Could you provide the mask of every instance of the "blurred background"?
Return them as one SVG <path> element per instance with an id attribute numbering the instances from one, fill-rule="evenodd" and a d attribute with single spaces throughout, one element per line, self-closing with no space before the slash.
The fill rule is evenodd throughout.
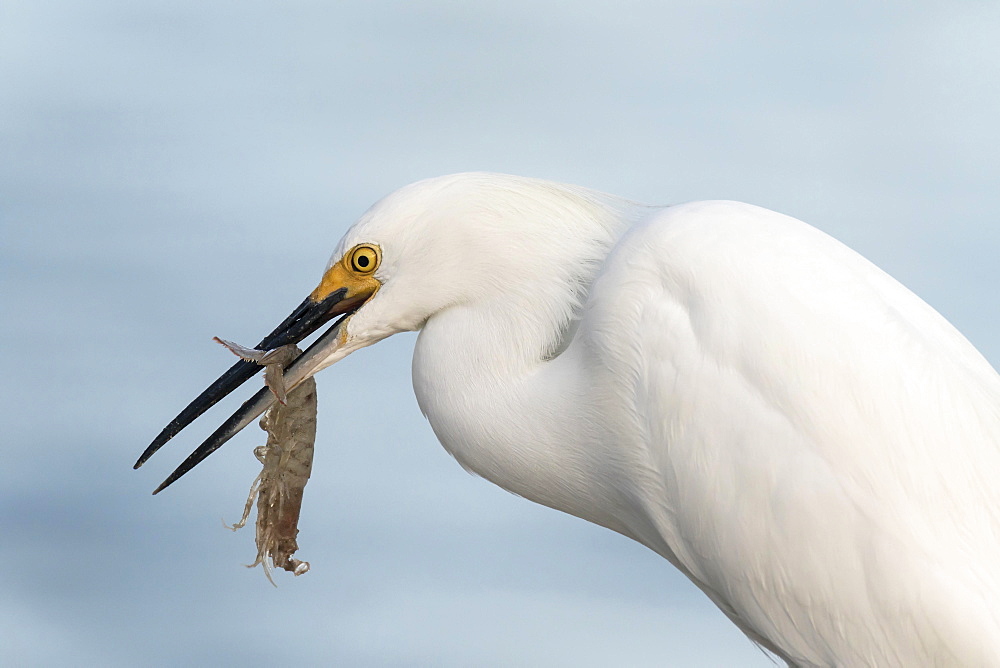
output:
<path id="1" fill-rule="evenodd" d="M 160 427 L 234 360 L 211 336 L 251 345 L 278 323 L 315 285 L 338 237 L 373 201 L 410 181 L 451 172 L 487 169 L 571 182 L 654 204 L 718 197 L 744 200 L 799 217 L 849 244 L 898 278 L 953 321 L 995 365 L 1000 359 L 997 252 L 1000 247 L 1000 9 L 995 2 L 823 2 L 508 0 L 504 2 L 100 1 L 3 0 L 0 7 L 0 256 L 4 428 L 0 490 L 0 658 L 5 665 L 712 666 L 771 665 L 693 586 L 649 550 L 605 530 L 521 500 L 465 473 L 438 445 L 412 398 L 408 366 L 415 336 L 399 336 L 357 354 L 319 376 L 320 428 L 312 481 L 306 490 L 298 552 L 314 569 L 301 578 L 277 572 L 278 589 L 244 566 L 255 558 L 252 527 L 233 535 L 221 525 L 238 519 L 258 465 L 251 452 L 264 435 L 252 427 L 157 498 L 149 492 L 247 396 L 249 388 L 204 417 L 136 472 L 131 465 Z"/>

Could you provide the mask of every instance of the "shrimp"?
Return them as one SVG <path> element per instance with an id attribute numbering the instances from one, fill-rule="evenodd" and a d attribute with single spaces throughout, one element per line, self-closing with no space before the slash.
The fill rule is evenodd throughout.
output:
<path id="1" fill-rule="evenodd" d="M 279 401 L 266 411 L 259 424 L 268 434 L 266 445 L 255 448 L 254 453 L 263 466 L 251 487 L 241 520 L 228 528 L 235 531 L 245 526 L 256 496 L 257 503 L 256 540 L 257 558 L 249 567 L 262 566 L 269 581 L 275 585 L 270 572 L 272 567 L 282 568 L 297 576 L 309 571 L 309 563 L 291 557 L 297 550 L 298 523 L 305 486 L 311 473 L 316 431 L 317 402 L 315 381 L 310 377 L 290 391 L 286 391 L 282 374 L 284 367 L 293 361 L 301 352 L 295 345 L 288 345 L 268 351 L 245 348 L 231 342 L 214 339 L 245 360 L 253 361 L 265 367 L 265 382 Z"/>

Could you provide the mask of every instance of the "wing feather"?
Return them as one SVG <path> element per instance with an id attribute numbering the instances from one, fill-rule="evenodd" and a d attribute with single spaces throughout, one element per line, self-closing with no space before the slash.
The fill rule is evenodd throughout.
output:
<path id="1" fill-rule="evenodd" d="M 644 450 L 655 479 L 638 494 L 673 559 L 752 636 L 783 639 L 778 652 L 800 665 L 828 665 L 849 656 L 849 663 L 973 665 L 1000 664 L 1000 575 L 1000 446 L 1000 377 L 974 347 L 938 313 L 874 265 L 822 232 L 781 214 L 734 202 L 704 202 L 668 208 L 637 225 L 615 248 L 593 289 L 581 333 L 601 363 L 606 403 L 630 419 L 630 436 L 620 446 Z"/>

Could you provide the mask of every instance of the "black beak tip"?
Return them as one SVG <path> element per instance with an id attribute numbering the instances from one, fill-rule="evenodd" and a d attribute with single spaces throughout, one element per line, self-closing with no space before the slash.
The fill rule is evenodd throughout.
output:
<path id="1" fill-rule="evenodd" d="M 191 470 L 219 448 L 271 405 L 274 400 L 271 391 L 266 387 L 259 390 L 249 399 L 197 448 L 154 490 L 153 495 L 157 494 L 175 482 Z"/>
<path id="2" fill-rule="evenodd" d="M 145 450 L 134 464 L 132 469 L 138 469 L 166 443 L 188 425 L 258 372 L 261 367 L 254 362 L 241 360 L 215 381 L 167 425 Z M 341 308 L 336 306 L 346 298 L 348 288 L 339 288 L 318 303 L 308 297 L 273 331 L 255 347 L 259 350 L 268 350 L 292 343 L 298 343 L 337 315 L 343 316 L 334 327 L 358 307 Z M 264 388 L 249 400 L 179 466 L 152 494 L 157 494 L 181 477 L 217 449 L 246 424 L 245 420 L 255 406 L 262 406 L 262 397 L 270 395 L 270 390 Z"/>
<path id="3" fill-rule="evenodd" d="M 143 452 L 134 465 L 132 469 L 138 469 L 165 444 L 184 428 L 259 371 L 260 367 L 254 363 L 240 360 L 214 382 L 194 400 L 164 428 Z"/>

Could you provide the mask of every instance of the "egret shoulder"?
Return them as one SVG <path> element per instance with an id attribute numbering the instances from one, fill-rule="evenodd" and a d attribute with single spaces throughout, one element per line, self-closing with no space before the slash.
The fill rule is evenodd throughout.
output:
<path id="1" fill-rule="evenodd" d="M 809 665 L 849 661 L 850 652 L 898 652 L 912 646 L 913 655 L 886 654 L 880 663 L 893 664 L 928 656 L 950 656 L 962 665 L 997 656 L 998 645 L 983 646 L 983 638 L 1000 628 L 993 601 L 1000 590 L 997 569 L 982 554 L 1000 555 L 1000 496 L 991 482 L 1000 474 L 1000 380 L 975 349 L 934 310 L 864 258 L 819 231 L 787 216 L 735 202 L 701 202 L 667 208 L 634 227 L 614 249 L 592 290 L 581 334 L 597 357 L 605 399 L 631 418 L 632 447 L 645 449 L 663 487 L 646 493 L 648 512 L 684 569 L 742 627 L 782 641 L 790 659 Z M 901 617 L 892 610 L 903 603 L 917 614 Z M 859 600 L 869 615 L 857 615 Z"/>

